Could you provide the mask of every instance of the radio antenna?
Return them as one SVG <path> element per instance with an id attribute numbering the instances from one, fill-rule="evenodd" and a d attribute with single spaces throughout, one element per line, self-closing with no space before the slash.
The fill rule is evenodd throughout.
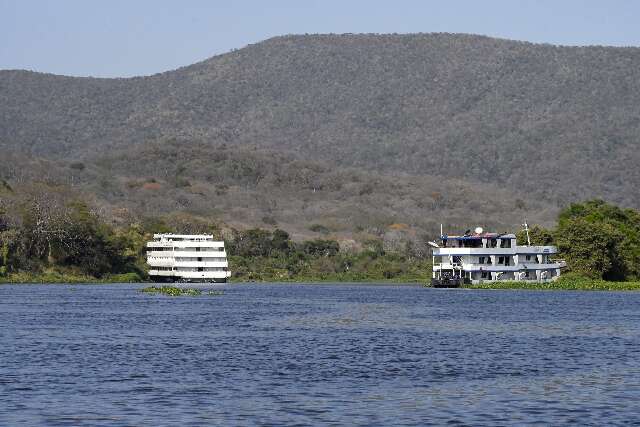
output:
<path id="1" fill-rule="evenodd" d="M 531 246 L 529 231 L 528 225 L 525 218 L 524 223 L 524 224 L 521 225 L 523 226 L 526 233 L 528 246 Z"/>

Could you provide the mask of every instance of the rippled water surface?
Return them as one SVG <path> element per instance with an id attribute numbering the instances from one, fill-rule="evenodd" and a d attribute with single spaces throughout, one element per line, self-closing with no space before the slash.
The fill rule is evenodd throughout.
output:
<path id="1" fill-rule="evenodd" d="M 405 286 L 325 285 L 236 285 L 223 285 L 224 296 L 166 297 L 139 293 L 140 285 L 0 285 L 0 425 L 137 425 L 422 425 L 451 423 L 476 425 L 533 424 L 640 424 L 640 293 L 435 290 Z"/>

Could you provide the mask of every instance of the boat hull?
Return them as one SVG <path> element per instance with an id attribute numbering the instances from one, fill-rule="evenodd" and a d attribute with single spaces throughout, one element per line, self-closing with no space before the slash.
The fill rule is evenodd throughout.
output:
<path id="1" fill-rule="evenodd" d="M 460 288 L 463 283 L 463 279 L 459 278 L 454 278 L 452 279 L 432 279 L 431 282 L 431 287 L 436 288 Z"/>
<path id="2" fill-rule="evenodd" d="M 150 276 L 150 278 L 153 282 L 160 283 L 227 283 L 227 278 L 184 278 L 172 276 Z"/>

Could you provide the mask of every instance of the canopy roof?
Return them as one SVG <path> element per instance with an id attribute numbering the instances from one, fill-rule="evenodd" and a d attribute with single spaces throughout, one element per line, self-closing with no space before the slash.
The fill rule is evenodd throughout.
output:
<path id="1" fill-rule="evenodd" d="M 441 238 L 443 240 L 467 240 L 490 239 L 512 239 L 516 238 L 515 234 L 511 233 L 507 234 L 489 233 L 479 233 L 481 234 L 474 233 L 466 234 L 461 236 L 457 236 L 453 235 L 452 236 L 446 235 L 442 235 Z"/>

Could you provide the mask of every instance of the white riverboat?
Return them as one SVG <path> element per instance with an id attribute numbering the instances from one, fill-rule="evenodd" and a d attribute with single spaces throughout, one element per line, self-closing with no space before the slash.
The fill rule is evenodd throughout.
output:
<path id="1" fill-rule="evenodd" d="M 227 257 L 223 241 L 215 241 L 213 235 L 154 234 L 154 240 L 147 243 L 147 262 L 150 268 L 149 275 L 152 280 L 160 282 L 226 282 L 231 274 L 229 270 Z"/>
<path id="2" fill-rule="evenodd" d="M 474 232 L 468 231 L 462 235 L 444 235 L 441 230 L 440 242 L 431 242 L 433 257 L 433 271 L 431 283 L 432 287 L 457 287 L 464 283 L 476 284 L 484 282 L 511 281 L 547 282 L 557 279 L 561 273 L 561 268 L 566 267 L 564 261 L 555 259 L 558 249 L 554 246 L 532 246 L 529 241 L 527 245 L 518 245 L 515 234 L 485 233 L 480 226 Z M 528 229 L 525 223 L 528 239 Z"/>

